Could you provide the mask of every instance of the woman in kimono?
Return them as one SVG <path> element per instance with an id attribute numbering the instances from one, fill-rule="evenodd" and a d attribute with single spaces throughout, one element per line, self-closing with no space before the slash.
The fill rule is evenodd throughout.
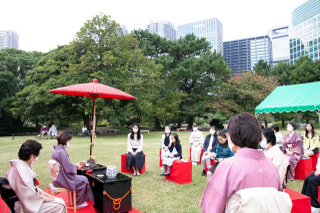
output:
<path id="1" fill-rule="evenodd" d="M 182 158 L 182 148 L 177 134 L 175 133 L 171 135 L 171 141 L 169 145 L 168 144 L 169 154 L 167 155 L 165 155 L 162 161 L 163 167 L 163 173 L 160 175 L 162 176 L 166 176 L 170 175 L 170 169 L 173 163 L 173 161 L 178 160 Z"/>
<path id="2" fill-rule="evenodd" d="M 313 124 L 311 123 L 307 123 L 305 129 L 305 135 L 303 143 L 304 155 L 305 157 L 309 157 L 314 155 L 315 154 L 319 152 L 319 138 L 318 134 L 315 133 Z"/>
<path id="3" fill-rule="evenodd" d="M 18 155 L 20 160 L 11 160 L 10 163 L 11 167 L 7 170 L 6 177 L 10 186 L 15 193 L 19 200 L 15 202 L 14 209 L 16 213 L 30 212 L 31 213 L 42 212 L 46 212 L 57 213 L 66 212 L 66 207 L 63 200 L 55 197 L 41 190 L 36 184 L 36 174 L 32 167 L 33 164 L 37 162 L 40 151 L 42 148 L 41 144 L 34 140 L 28 140 L 21 145 Z"/>
<path id="4" fill-rule="evenodd" d="M 77 171 L 76 168 L 79 167 L 80 169 L 80 165 L 75 165 L 70 162 L 70 158 L 68 153 L 66 152 L 66 148 L 68 148 L 73 135 L 69 133 L 63 130 L 57 137 L 58 145 L 54 145 L 54 150 L 52 154 L 52 159 L 57 161 L 60 165 L 60 170 L 56 180 L 52 184 L 57 187 L 63 187 L 67 189 L 72 191 L 76 191 L 76 202 L 77 208 L 81 208 L 87 206 L 86 200 L 93 201 L 93 194 L 87 178 L 81 175 L 77 175 Z"/>
<path id="5" fill-rule="evenodd" d="M 228 146 L 235 155 L 220 162 L 213 175 L 206 187 L 203 193 L 201 201 L 201 208 L 202 212 L 219 213 L 224 212 L 228 200 L 234 193 L 242 189 L 257 187 L 272 187 L 281 192 L 282 187 L 278 171 L 269 159 L 266 158 L 262 150 L 257 150 L 262 135 L 259 123 L 255 117 L 249 113 L 246 112 L 241 114 L 236 115 L 230 119 L 227 126 L 228 134 Z"/>
<path id="6" fill-rule="evenodd" d="M 127 151 L 128 151 L 127 155 L 126 164 L 126 168 L 128 169 L 132 168 L 134 172 L 133 171 L 133 176 L 140 176 L 139 169 L 140 171 L 143 167 L 145 162 L 144 154 L 142 150 L 143 146 L 143 136 L 140 132 L 140 126 L 137 124 L 133 124 L 132 128 L 131 129 L 131 133 L 128 134 L 127 147 Z"/>
<path id="7" fill-rule="evenodd" d="M 298 163 L 303 155 L 303 144 L 302 140 L 300 136 L 296 131 L 295 133 L 296 125 L 294 122 L 290 122 L 289 124 L 288 122 L 287 128 L 288 134 L 285 136 L 283 144 L 283 149 L 286 156 L 289 162 L 290 166 L 290 168 L 287 174 L 287 181 L 293 181 L 294 179 L 295 173 L 295 169 Z"/>
<path id="8" fill-rule="evenodd" d="M 195 124 L 191 127 L 193 127 L 193 131 L 190 136 L 190 140 L 189 142 L 191 149 L 191 160 L 193 165 L 197 165 L 200 160 L 201 150 L 202 150 L 203 142 L 204 141 L 202 132 L 198 130 L 198 128 Z"/>
<path id="9" fill-rule="evenodd" d="M 171 142 L 171 130 L 170 126 L 166 126 L 165 128 L 165 132 L 162 136 L 161 143 L 161 160 L 162 160 L 164 156 L 168 155 L 169 151 L 168 146 Z"/>

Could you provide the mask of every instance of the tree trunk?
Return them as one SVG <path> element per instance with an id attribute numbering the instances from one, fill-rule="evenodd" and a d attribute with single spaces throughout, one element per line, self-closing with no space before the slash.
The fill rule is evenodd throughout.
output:
<path id="1" fill-rule="evenodd" d="M 264 124 L 265 128 L 268 128 L 267 124 L 267 120 L 265 118 L 264 120 Z"/>
<path id="2" fill-rule="evenodd" d="M 282 128 L 284 128 L 284 119 L 282 117 Z"/>
<path id="3" fill-rule="evenodd" d="M 159 117 L 155 117 L 154 119 L 155 125 L 156 130 L 161 131 L 162 129 L 160 121 L 158 118 Z"/>
<path id="4" fill-rule="evenodd" d="M 177 128 L 181 128 L 181 126 L 182 120 L 180 118 L 178 119 Z"/>
<path id="5" fill-rule="evenodd" d="M 192 126 L 194 121 L 194 117 L 190 115 L 188 117 L 188 129 L 192 129 Z"/>

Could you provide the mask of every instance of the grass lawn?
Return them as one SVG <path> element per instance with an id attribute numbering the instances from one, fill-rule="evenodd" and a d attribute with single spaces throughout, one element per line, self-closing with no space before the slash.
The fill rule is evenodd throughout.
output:
<path id="1" fill-rule="evenodd" d="M 161 136 L 162 132 L 152 132 L 149 134 L 143 134 L 144 140 L 144 145 L 143 150 L 146 155 L 146 172 L 139 177 L 132 177 L 132 206 L 143 212 L 163 212 L 165 208 L 165 212 L 200 212 L 200 199 L 207 182 L 206 178 L 200 175 L 202 170 L 200 165 L 193 167 L 193 179 L 192 183 L 184 185 L 180 185 L 166 180 L 160 175 L 162 171 L 159 166 L 159 150 L 161 142 Z M 110 165 L 115 165 L 120 172 L 121 168 L 121 154 L 126 152 L 127 142 L 127 135 L 118 135 L 114 136 L 99 136 L 95 139 L 94 154 L 97 163 L 107 166 Z M 0 175 L 4 177 L 9 165 L 9 160 L 18 158 L 17 153 L 22 143 L 27 139 L 35 139 L 35 136 L 20 136 L 13 139 L 10 137 L 0 137 L 0 159 L 2 163 L 0 166 Z M 51 157 L 53 146 L 57 143 L 56 140 L 45 139 L 41 141 L 43 148 L 40 153 L 38 162 L 34 165 L 41 188 L 46 188 L 51 181 L 49 167 L 47 162 Z M 81 161 L 86 161 L 89 157 L 89 147 L 90 139 L 85 137 L 75 137 L 71 141 L 70 146 L 67 150 L 73 163 Z M 186 132 L 179 132 L 178 134 L 183 148 L 182 155 L 184 159 L 189 159 L 189 147 L 188 145 L 190 133 Z M 304 181 L 296 180 L 289 183 L 288 187 L 296 191 L 300 192 Z M 203 132 L 204 136 L 209 132 Z"/>

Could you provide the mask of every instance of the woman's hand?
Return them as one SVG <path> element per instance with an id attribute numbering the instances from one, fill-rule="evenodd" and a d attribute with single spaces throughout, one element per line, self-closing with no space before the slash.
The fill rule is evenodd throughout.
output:
<path id="1" fill-rule="evenodd" d="M 290 156 L 294 155 L 292 154 L 294 153 L 288 150 L 290 149 L 286 149 L 286 153 Z"/>
<path id="2" fill-rule="evenodd" d="M 175 156 L 172 154 L 170 154 L 169 157 L 172 158 Z"/>
<path id="3" fill-rule="evenodd" d="M 54 201 L 54 196 L 51 195 L 43 191 L 41 191 L 38 193 L 44 197 L 44 202 L 49 202 Z"/>
<path id="4" fill-rule="evenodd" d="M 136 154 L 136 152 L 131 152 L 131 153 L 134 157 Z"/>
<path id="5" fill-rule="evenodd" d="M 320 170 L 318 170 L 314 172 L 315 177 L 316 176 L 319 176 L 320 172 Z"/>
<path id="6" fill-rule="evenodd" d="M 216 154 L 216 153 L 212 153 L 214 159 L 217 155 Z"/>

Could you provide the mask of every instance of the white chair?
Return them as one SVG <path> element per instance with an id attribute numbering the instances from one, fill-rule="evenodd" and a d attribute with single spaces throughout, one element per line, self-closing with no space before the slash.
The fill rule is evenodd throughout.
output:
<path id="1" fill-rule="evenodd" d="M 66 204 L 68 209 L 73 209 L 74 211 L 74 213 L 76 213 L 76 191 L 72 191 L 67 189 L 63 187 L 54 187 L 53 184 L 49 184 L 49 194 L 55 194 L 63 192 L 67 192 L 67 199 Z M 50 168 L 52 181 L 54 181 L 57 179 L 60 169 L 60 163 L 52 159 L 48 161 L 48 163 Z M 71 201 L 71 200 L 73 200 L 73 207 Z M 70 207 L 68 207 L 69 204 Z"/>
<path id="2" fill-rule="evenodd" d="M 278 191 L 278 190 L 272 187 L 256 187 L 254 188 L 248 188 L 240 190 L 231 195 L 227 203 L 225 211 L 227 213 L 252 213 L 250 212 L 259 213 L 284 213 L 291 212 L 292 202 L 288 193 Z"/>

